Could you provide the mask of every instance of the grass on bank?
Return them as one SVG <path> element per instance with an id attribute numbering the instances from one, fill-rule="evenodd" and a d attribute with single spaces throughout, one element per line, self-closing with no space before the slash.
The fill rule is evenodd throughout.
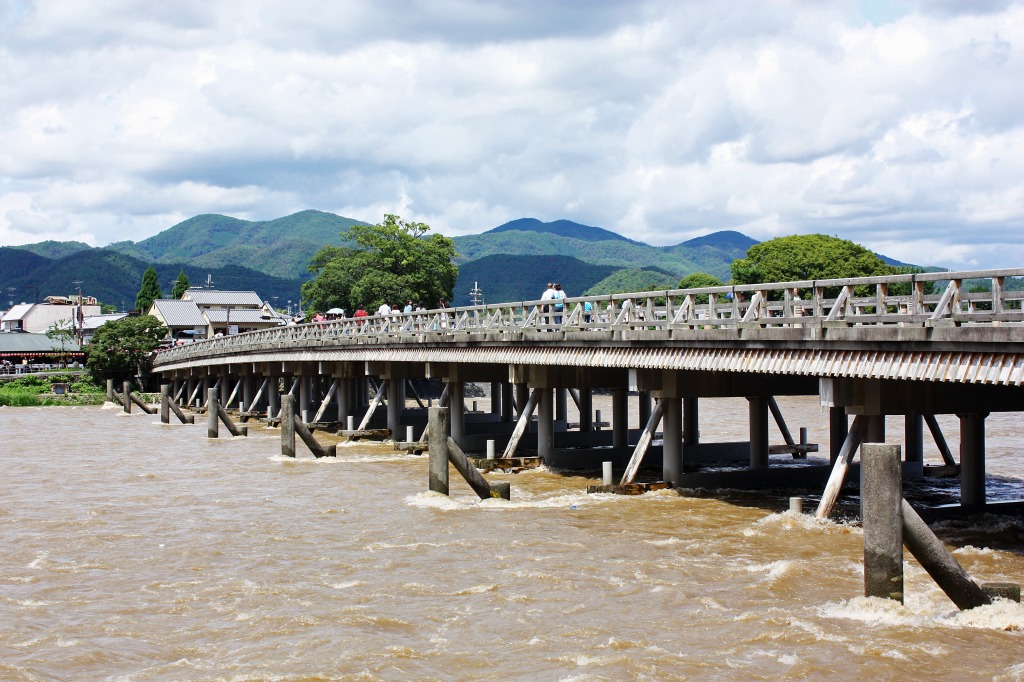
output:
<path id="1" fill-rule="evenodd" d="M 64 374 L 49 374 L 44 376 L 32 375 L 0 383 L 0 406 L 22 407 L 27 406 L 64 406 L 101 405 L 105 399 L 105 388 L 98 386 L 87 376 Z M 68 394 L 54 395 L 52 386 L 56 383 L 67 384 Z"/>

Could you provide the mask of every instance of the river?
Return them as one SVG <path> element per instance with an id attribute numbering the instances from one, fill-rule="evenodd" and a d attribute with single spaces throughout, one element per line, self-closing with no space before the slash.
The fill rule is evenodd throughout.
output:
<path id="1" fill-rule="evenodd" d="M 204 425 L 160 425 L 158 417 L 106 408 L 0 408 L 0 547 L 0 680 L 710 680 L 843 679 L 1024 680 L 1024 606 L 1006 601 L 960 613 L 908 554 L 905 605 L 863 597 L 862 532 L 855 522 L 822 522 L 786 511 L 786 494 L 694 495 L 665 491 L 634 497 L 584 494 L 589 478 L 544 470 L 494 476 L 512 482 L 512 501 L 479 502 L 453 471 L 451 499 L 426 492 L 427 458 L 397 454 L 384 445 L 342 444 L 337 460 L 282 459 L 277 431 L 250 426 L 250 437 L 207 439 Z M 990 516 L 972 523 L 948 522 L 937 527 L 967 570 L 980 581 L 1024 581 L 1024 527 L 1019 520 Z M 1007 496 L 1024 497 L 1024 459 L 1020 450 L 1020 415 L 993 415 L 988 422 L 988 474 L 1000 477 Z M 746 403 L 722 400 L 702 403 L 703 440 L 742 438 Z M 812 397 L 779 399 L 793 430 L 804 424 L 827 453 L 827 418 Z"/>

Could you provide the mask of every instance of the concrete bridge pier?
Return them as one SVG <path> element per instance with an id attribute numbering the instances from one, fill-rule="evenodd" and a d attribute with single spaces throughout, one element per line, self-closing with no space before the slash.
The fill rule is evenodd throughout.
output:
<path id="1" fill-rule="evenodd" d="M 343 427 L 346 425 L 348 415 L 351 414 L 351 393 L 350 380 L 346 378 L 335 376 L 333 379 L 335 387 L 335 393 L 337 409 L 336 414 L 336 421 L 340 423 Z"/>
<path id="2" fill-rule="evenodd" d="M 503 410 L 502 401 L 502 395 L 501 391 L 502 383 L 497 381 L 491 381 L 489 387 L 490 407 L 489 414 L 498 416 L 499 420 Z"/>
<path id="3" fill-rule="evenodd" d="M 867 427 L 864 440 L 865 443 L 885 443 L 886 435 L 886 416 L 883 414 L 870 414 L 867 420 Z"/>
<path id="4" fill-rule="evenodd" d="M 546 463 L 550 462 L 554 451 L 554 424 L 555 402 L 553 389 L 545 386 L 540 386 L 537 410 L 537 454 Z"/>
<path id="5" fill-rule="evenodd" d="M 663 414 L 662 422 L 663 444 L 662 480 L 669 483 L 674 487 L 678 486 L 682 478 L 684 457 L 683 408 L 683 402 L 676 392 L 674 383 L 666 380 L 661 399 Z"/>
<path id="6" fill-rule="evenodd" d="M 985 423 L 988 413 L 959 413 L 961 435 L 960 454 L 961 478 L 961 506 L 984 506 L 986 502 L 985 479 Z"/>
<path id="7" fill-rule="evenodd" d="M 516 379 L 512 381 L 513 385 L 515 405 L 515 419 L 518 420 L 522 415 L 529 398 L 530 392 L 530 388 L 524 377 L 522 380 Z M 512 369 L 515 369 L 510 367 L 510 374 Z"/>
<path id="8" fill-rule="evenodd" d="M 753 470 L 767 469 L 769 464 L 769 412 L 768 397 L 762 396 L 748 397 L 750 452 L 749 468 Z"/>
<path id="9" fill-rule="evenodd" d="M 905 433 L 903 474 L 904 478 L 918 479 L 923 477 L 923 434 L 924 418 L 922 414 L 917 413 L 905 414 Z"/>
<path id="10" fill-rule="evenodd" d="M 241 390 L 241 411 L 246 412 L 250 410 L 253 401 L 254 393 L 253 382 L 254 384 L 254 378 L 251 372 L 246 371 L 241 378 L 242 383 Z"/>
<path id="11" fill-rule="evenodd" d="M 612 442 L 613 448 L 624 448 L 628 447 L 628 406 L 627 399 L 628 393 L 626 387 L 616 387 L 612 389 Z"/>
<path id="12" fill-rule="evenodd" d="M 563 423 L 568 421 L 568 392 L 566 388 L 562 387 L 557 387 L 554 394 L 555 398 L 555 420 Z"/>
<path id="13" fill-rule="evenodd" d="M 695 397 L 685 397 L 682 405 L 683 415 L 683 441 L 685 445 L 698 445 L 700 441 L 699 428 L 699 398 Z"/>
<path id="14" fill-rule="evenodd" d="M 503 423 L 510 423 L 514 420 L 513 397 L 514 385 L 509 382 L 499 382 L 501 406 L 501 414 L 500 418 Z"/>
<path id="15" fill-rule="evenodd" d="M 593 388 L 585 387 L 579 389 L 579 428 L 580 432 L 588 432 L 594 430 Z"/>
<path id="16" fill-rule="evenodd" d="M 653 401 L 651 392 L 647 390 L 639 390 L 637 396 L 638 404 L 639 428 L 642 430 L 649 420 L 653 409 Z"/>
<path id="17" fill-rule="evenodd" d="M 403 440 L 401 421 L 404 409 L 405 397 L 405 379 L 397 378 L 389 379 L 387 395 L 387 427 L 391 434 L 391 439 L 397 442 Z"/>
<path id="18" fill-rule="evenodd" d="M 450 423 L 450 435 L 460 447 L 464 445 L 466 432 L 465 423 L 465 384 L 454 375 L 450 375 L 447 382 L 449 402 L 448 406 Z"/>
<path id="19" fill-rule="evenodd" d="M 268 383 L 267 392 L 267 418 L 271 419 L 279 416 L 281 407 L 280 398 L 281 393 L 279 391 L 280 377 L 271 375 Z"/>
<path id="20" fill-rule="evenodd" d="M 829 412 L 830 448 L 830 465 L 834 465 L 842 448 L 843 443 L 846 441 L 849 431 L 849 423 L 845 408 L 842 406 L 833 406 L 828 408 Z"/>
<path id="21" fill-rule="evenodd" d="M 219 393 L 218 397 L 219 405 L 226 406 L 230 395 L 231 378 L 232 378 L 227 368 L 223 368 L 219 373 L 218 382 Z"/>
<path id="22" fill-rule="evenodd" d="M 312 418 L 311 409 L 312 387 L 312 376 L 307 373 L 308 369 L 304 366 L 300 369 L 298 389 L 298 409 L 297 413 L 303 423 L 309 423 Z"/>

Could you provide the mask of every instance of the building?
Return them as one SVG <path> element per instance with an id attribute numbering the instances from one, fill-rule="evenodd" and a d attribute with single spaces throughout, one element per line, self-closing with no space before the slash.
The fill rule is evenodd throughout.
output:
<path id="1" fill-rule="evenodd" d="M 83 345 L 89 344 L 97 329 L 104 324 L 127 317 L 127 313 L 115 313 L 113 314 L 104 314 L 85 317 L 81 325 L 82 341 Z"/>
<path id="2" fill-rule="evenodd" d="M 62 348 L 61 340 L 51 339 L 44 334 L 16 333 L 0 333 L 0 372 L 13 373 L 30 366 L 41 365 L 59 365 L 62 361 L 69 364 L 84 363 L 86 357 L 79 345 L 72 341 L 65 341 Z"/>
<path id="3" fill-rule="evenodd" d="M 0 331 L 39 333 L 44 333 L 56 323 L 65 324 L 70 327 L 74 323 L 77 329 L 79 325 L 76 319 L 80 320 L 87 316 L 99 315 L 102 308 L 98 305 L 81 305 L 81 317 L 79 317 L 79 306 L 75 305 L 40 303 L 23 303 L 14 306 L 0 318 Z"/>
<path id="4" fill-rule="evenodd" d="M 283 325 L 288 319 L 277 313 L 253 291 L 226 291 L 190 288 L 186 291 L 180 300 L 166 299 L 156 300 L 148 312 L 170 329 L 172 339 L 179 343 L 221 335 L 234 334 Z"/>

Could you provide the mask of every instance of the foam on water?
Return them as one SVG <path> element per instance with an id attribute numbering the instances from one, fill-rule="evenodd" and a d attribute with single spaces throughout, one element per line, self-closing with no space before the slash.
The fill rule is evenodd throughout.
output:
<path id="1" fill-rule="evenodd" d="M 744 529 L 743 534 L 747 537 L 752 537 L 768 535 L 775 535 L 781 532 L 797 530 L 807 531 L 822 535 L 847 534 L 862 535 L 862 528 L 850 525 L 844 522 L 817 518 L 811 514 L 802 514 L 786 510 L 788 511 L 770 514 L 756 521 L 751 528 Z"/>
<path id="2" fill-rule="evenodd" d="M 955 610 L 937 614 L 923 613 L 911 605 L 902 605 L 893 600 L 874 597 L 857 597 L 844 602 L 827 604 L 819 608 L 820 616 L 854 620 L 876 625 L 923 628 L 928 627 L 946 627 L 959 628 L 964 627 L 1017 632 L 1024 631 L 1024 605 L 1004 599 L 996 599 L 993 604 L 964 611 Z"/>

